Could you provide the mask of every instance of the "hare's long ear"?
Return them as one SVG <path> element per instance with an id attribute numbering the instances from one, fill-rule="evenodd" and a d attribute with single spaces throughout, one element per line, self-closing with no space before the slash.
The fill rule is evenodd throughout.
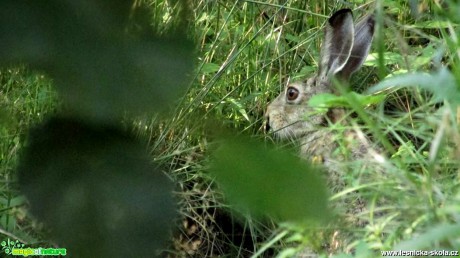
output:
<path id="1" fill-rule="evenodd" d="M 355 25 L 354 43 L 352 49 L 351 54 L 346 64 L 339 73 L 339 76 L 343 79 L 347 80 L 351 75 L 361 67 L 368 55 L 371 45 L 373 37 L 375 21 L 373 15 L 369 15 L 364 18 Z"/>
<path id="2" fill-rule="evenodd" d="M 331 76 L 336 74 L 344 68 L 351 54 L 354 40 L 354 27 L 352 13 L 351 9 L 343 9 L 334 13 L 329 19 L 326 26 L 325 37 L 321 51 L 321 59 L 319 73 L 320 80 L 326 80 Z"/>

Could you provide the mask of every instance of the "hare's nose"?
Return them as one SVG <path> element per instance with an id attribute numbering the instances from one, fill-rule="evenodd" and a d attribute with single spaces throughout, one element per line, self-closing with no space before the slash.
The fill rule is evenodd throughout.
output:
<path id="1" fill-rule="evenodd" d="M 267 133 L 269 132 L 271 128 L 270 129 L 269 116 L 266 116 L 265 123 L 265 132 Z"/>

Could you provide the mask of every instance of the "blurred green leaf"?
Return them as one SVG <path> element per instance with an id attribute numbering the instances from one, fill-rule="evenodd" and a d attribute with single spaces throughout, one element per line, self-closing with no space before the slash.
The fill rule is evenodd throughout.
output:
<path id="1" fill-rule="evenodd" d="M 388 65 L 398 64 L 404 60 L 402 56 L 400 54 L 393 52 L 385 52 L 384 54 L 383 52 L 384 62 L 387 66 Z M 378 65 L 378 59 L 377 61 L 378 54 L 376 53 L 370 53 L 367 58 L 363 65 L 366 66 L 377 67 Z"/>
<path id="2" fill-rule="evenodd" d="M 133 2 L 120 0 L 112 1 L 107 0 L 47 1 L 7 0 L 0 2 L 0 38 L 2 44 L 0 51 L 0 65 L 7 65 L 20 62 L 29 64 L 32 68 L 42 70 L 51 75 L 67 110 L 80 116 L 98 121 L 110 122 L 119 119 L 127 112 L 137 114 L 151 113 L 168 107 L 184 92 L 187 76 L 193 69 L 192 57 L 193 43 L 178 31 L 169 35 L 156 36 L 153 32 L 147 18 L 139 19 L 137 14 L 145 16 L 145 11 L 138 7 L 131 9 Z M 128 30 L 135 26 L 136 31 Z"/>
<path id="3" fill-rule="evenodd" d="M 425 73 L 413 73 L 396 76 L 387 78 L 369 89 L 367 93 L 374 93 L 391 90 L 395 90 L 406 87 L 419 87 L 422 89 L 430 91 L 434 94 L 434 100 L 438 102 L 441 101 L 446 100 L 454 104 L 460 103 L 460 91 L 457 85 L 457 81 L 451 72 L 447 68 L 443 67 L 436 72 L 431 74 Z"/>
<path id="4" fill-rule="evenodd" d="M 436 49 L 434 45 L 433 47 L 433 44 L 431 44 L 422 48 L 420 52 L 421 52 L 412 62 L 412 67 L 416 69 L 422 67 L 422 66 L 430 64 L 432 60 L 436 53 Z"/>
<path id="5" fill-rule="evenodd" d="M 381 103 L 385 99 L 385 95 L 381 94 L 377 95 L 364 95 L 354 92 L 350 92 L 340 96 L 332 94 L 324 93 L 326 94 L 319 94 L 315 95 L 309 100 L 308 105 L 312 107 L 326 110 L 329 108 L 339 107 L 343 107 L 352 108 L 349 101 L 350 97 L 357 100 L 362 106 L 366 106 Z"/>
<path id="6" fill-rule="evenodd" d="M 286 248 L 284 249 L 275 257 L 280 258 L 293 257 L 297 257 L 296 255 L 298 252 L 299 251 L 295 248 Z"/>
<path id="7" fill-rule="evenodd" d="M 114 127 L 96 125 L 74 119 L 54 117 L 30 132 L 28 146 L 23 151 L 18 169 L 20 188 L 30 202 L 32 214 L 45 223 L 52 233 L 51 237 L 61 246 L 67 248 L 69 254 L 75 257 L 108 257 L 143 257 L 147 253 L 151 254 L 160 248 L 168 238 L 169 229 L 176 215 L 172 197 L 172 184 L 159 168 L 153 165 L 143 146 L 135 141 L 130 135 Z"/>
<path id="8" fill-rule="evenodd" d="M 304 66 L 299 72 L 292 76 L 292 80 L 302 80 L 308 76 L 309 76 L 315 72 L 316 72 L 318 68 L 313 66 Z"/>
<path id="9" fill-rule="evenodd" d="M 216 177 L 217 181 L 226 193 L 228 197 L 236 206 L 244 211 L 249 211 L 255 215 L 263 216 L 267 215 L 282 221 L 307 222 L 318 222 L 323 221 L 329 217 L 329 212 L 327 206 L 328 201 L 325 184 L 321 177 L 319 169 L 309 165 L 306 160 L 301 160 L 293 154 L 289 152 L 268 147 L 261 142 L 243 137 L 232 137 L 222 141 L 219 148 L 215 151 L 210 170 Z"/>
<path id="10" fill-rule="evenodd" d="M 26 199 L 23 195 L 19 195 L 15 197 L 10 200 L 9 205 L 11 207 L 18 206 L 22 205 L 26 203 Z"/>
<path id="11" fill-rule="evenodd" d="M 459 25 L 453 23 L 450 21 L 432 20 L 428 20 L 430 21 L 426 21 L 418 22 L 412 25 L 413 27 L 421 29 L 439 29 L 444 28 L 455 27 Z"/>
<path id="12" fill-rule="evenodd" d="M 201 69 L 201 73 L 206 74 L 213 73 L 219 71 L 220 67 L 219 65 L 212 63 L 207 63 L 203 64 L 203 65 Z"/>
<path id="13" fill-rule="evenodd" d="M 367 243 L 361 240 L 362 241 L 359 241 L 355 249 L 354 254 L 342 253 L 331 256 L 329 257 L 334 258 L 366 258 L 379 256 L 375 254 Z"/>
<path id="14" fill-rule="evenodd" d="M 444 240 L 448 240 L 457 239 L 460 237 L 460 224 L 440 224 L 435 226 L 431 226 L 426 232 L 412 239 L 404 241 L 396 245 L 392 250 L 423 250 L 428 247 L 430 247 L 432 243 L 439 242 Z"/>

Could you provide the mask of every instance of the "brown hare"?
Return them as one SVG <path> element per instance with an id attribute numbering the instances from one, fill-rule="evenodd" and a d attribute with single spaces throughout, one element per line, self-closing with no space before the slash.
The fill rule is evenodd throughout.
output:
<path id="1" fill-rule="evenodd" d="M 273 133 L 276 138 L 294 140 L 300 143 L 301 156 L 315 161 L 323 161 L 328 173 L 328 181 L 332 191 L 337 192 L 343 189 L 342 171 L 339 158 L 332 157 L 332 153 L 338 146 L 335 132 L 326 127 L 329 122 L 342 122 L 345 114 L 344 110 L 339 108 L 330 110 L 326 115 L 316 113 L 307 103 L 313 95 L 324 93 L 335 93 L 333 83 L 334 79 L 346 84 L 351 75 L 361 67 L 369 52 L 373 37 L 375 21 L 372 15 L 366 16 L 357 23 L 353 23 L 352 11 L 348 9 L 343 9 L 336 12 L 327 20 L 325 31 L 325 35 L 321 50 L 321 57 L 317 73 L 304 81 L 289 83 L 281 94 L 268 105 L 266 112 L 266 132 Z M 345 131 L 346 138 L 359 141 L 347 145 L 354 158 L 363 157 L 368 153 L 365 137 L 360 137 L 353 131 Z M 351 225 L 363 226 L 362 222 L 353 215 L 362 212 L 365 203 L 359 198 L 351 203 L 346 200 L 345 206 L 348 214 L 351 214 Z M 316 253 L 306 248 L 297 257 L 319 257 Z M 325 246 L 332 246 L 334 241 Z"/>
<path id="2" fill-rule="evenodd" d="M 329 111 L 327 116 L 314 113 L 312 109 L 307 104 L 312 95 L 323 93 L 334 93 L 333 78 L 346 83 L 350 76 L 361 67 L 368 54 L 372 42 L 375 22 L 372 15 L 367 16 L 354 25 L 351 9 L 343 9 L 334 13 L 329 19 L 326 25 L 324 41 L 322 45 L 320 62 L 318 71 L 314 76 L 302 81 L 288 84 L 280 95 L 268 105 L 266 112 L 266 131 L 274 134 L 277 139 L 295 139 L 301 143 L 301 155 L 310 159 L 319 158 L 324 161 L 326 166 L 333 150 L 337 147 L 333 133 L 325 127 L 328 123 L 327 119 L 333 122 L 340 121 L 344 115 L 344 111 L 340 109 L 334 109 Z M 363 153 L 363 146 L 359 146 L 351 153 Z"/>

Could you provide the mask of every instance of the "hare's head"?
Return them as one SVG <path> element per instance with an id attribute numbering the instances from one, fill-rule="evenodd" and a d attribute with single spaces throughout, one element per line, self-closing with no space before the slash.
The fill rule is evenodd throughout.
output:
<path id="1" fill-rule="evenodd" d="M 351 9 L 343 9 L 334 13 L 328 20 L 325 31 L 325 37 L 321 51 L 321 58 L 318 72 L 312 77 L 300 82 L 296 82 L 288 84 L 280 95 L 268 105 L 266 112 L 266 130 L 273 133 L 280 138 L 297 138 L 302 137 L 318 129 L 318 126 L 325 124 L 325 117 L 321 115 L 310 115 L 312 110 L 307 106 L 308 100 L 314 95 L 320 93 L 330 93 L 334 92 L 331 81 L 334 76 L 343 81 L 348 80 L 352 73 L 359 69 L 367 56 L 371 45 L 374 28 L 374 20 L 372 16 L 367 16 L 354 26 Z"/>

